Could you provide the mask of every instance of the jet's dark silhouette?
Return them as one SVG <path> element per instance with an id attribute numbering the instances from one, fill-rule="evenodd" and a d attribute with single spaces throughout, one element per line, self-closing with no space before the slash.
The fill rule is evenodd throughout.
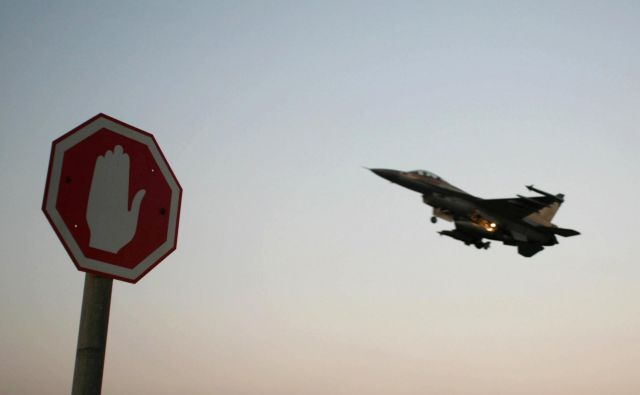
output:
<path id="1" fill-rule="evenodd" d="M 502 241 L 505 245 L 517 246 L 519 255 L 530 257 L 548 246 L 557 245 L 556 235 L 567 237 L 580 234 L 575 230 L 557 227 L 551 221 L 565 199 L 563 194 L 554 195 L 535 188 L 531 184 L 526 188 L 542 196 L 527 197 L 519 195 L 515 198 L 497 199 L 483 199 L 472 195 L 450 184 L 437 175 L 424 170 L 404 171 L 385 169 L 370 169 L 375 174 L 392 182 L 422 194 L 424 203 L 434 207 L 431 222 L 436 223 L 438 218 L 455 223 L 455 229 L 439 231 L 439 234 L 451 237 L 481 249 L 488 249 L 491 243 L 482 239 Z"/>

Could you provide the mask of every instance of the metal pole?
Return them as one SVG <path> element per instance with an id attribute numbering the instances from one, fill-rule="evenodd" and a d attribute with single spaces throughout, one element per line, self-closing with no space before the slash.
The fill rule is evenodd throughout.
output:
<path id="1" fill-rule="evenodd" d="M 72 395 L 99 395 L 101 390 L 108 326 L 112 286 L 113 280 L 109 278 L 101 277 L 87 272 L 85 280 L 79 331 L 72 390 Z"/>

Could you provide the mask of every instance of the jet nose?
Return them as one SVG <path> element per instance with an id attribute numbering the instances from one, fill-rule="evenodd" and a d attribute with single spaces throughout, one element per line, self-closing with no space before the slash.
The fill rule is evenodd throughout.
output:
<path id="1" fill-rule="evenodd" d="M 399 173 L 401 173 L 399 171 L 390 169 L 381 169 L 377 168 L 375 169 L 368 169 L 370 170 L 375 174 L 392 182 L 397 182 Z"/>

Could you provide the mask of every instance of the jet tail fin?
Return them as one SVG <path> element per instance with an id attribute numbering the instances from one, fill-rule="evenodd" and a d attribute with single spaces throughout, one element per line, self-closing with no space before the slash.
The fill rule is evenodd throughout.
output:
<path id="1" fill-rule="evenodd" d="M 532 191 L 540 194 L 547 198 L 553 199 L 552 203 L 549 204 L 541 208 L 537 213 L 544 221 L 551 222 L 553 218 L 556 214 L 560 206 L 564 201 L 564 194 L 558 194 L 554 195 L 552 194 L 534 187 L 533 185 L 527 185 L 526 188 Z"/>
<path id="2" fill-rule="evenodd" d="M 545 220 L 551 222 L 553 218 L 556 214 L 562 202 L 560 201 L 555 201 L 549 205 L 542 208 L 538 211 L 539 216 L 543 218 Z"/>

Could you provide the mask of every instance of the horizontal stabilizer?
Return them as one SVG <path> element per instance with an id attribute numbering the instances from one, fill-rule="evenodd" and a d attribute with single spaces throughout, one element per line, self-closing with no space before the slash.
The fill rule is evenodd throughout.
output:
<path id="1" fill-rule="evenodd" d="M 577 235 L 581 234 L 578 231 L 571 229 L 555 227 L 545 227 L 544 229 L 554 234 L 559 235 L 564 237 L 568 237 Z"/>

